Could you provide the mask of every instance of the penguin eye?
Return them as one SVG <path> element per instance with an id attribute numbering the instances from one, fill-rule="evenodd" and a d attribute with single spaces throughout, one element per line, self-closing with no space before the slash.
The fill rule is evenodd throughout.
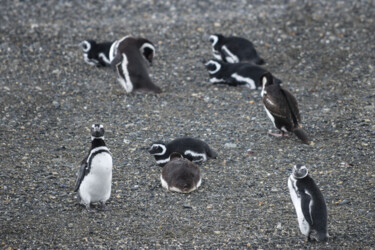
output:
<path id="1" fill-rule="evenodd" d="M 215 39 L 211 38 L 208 40 L 212 43 L 214 43 L 214 40 Z"/>

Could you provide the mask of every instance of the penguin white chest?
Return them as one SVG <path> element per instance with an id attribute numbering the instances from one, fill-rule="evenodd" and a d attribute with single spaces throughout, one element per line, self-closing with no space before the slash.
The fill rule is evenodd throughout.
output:
<path id="1" fill-rule="evenodd" d="M 112 170 L 112 159 L 111 155 L 105 152 L 95 155 L 91 162 L 91 166 L 89 174 L 85 176 L 82 182 L 79 190 L 80 196 L 84 203 L 88 204 L 92 202 L 104 202 L 110 198 L 111 192 Z"/>
<path id="2" fill-rule="evenodd" d="M 310 226 L 306 220 L 303 214 L 301 204 L 301 198 L 299 194 L 298 195 L 298 190 L 296 186 L 296 179 L 291 176 L 288 180 L 288 186 L 290 193 L 291 198 L 296 211 L 299 226 L 300 230 L 303 235 L 308 236 L 310 231 Z"/>

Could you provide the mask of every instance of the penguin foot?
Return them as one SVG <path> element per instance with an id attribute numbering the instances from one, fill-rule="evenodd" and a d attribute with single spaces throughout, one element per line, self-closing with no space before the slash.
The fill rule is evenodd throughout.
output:
<path id="1" fill-rule="evenodd" d="M 101 202 L 99 208 L 100 211 L 107 211 L 108 210 L 106 206 L 105 202 Z"/>
<path id="2" fill-rule="evenodd" d="M 272 136 L 279 137 L 289 137 L 289 135 L 284 133 L 276 134 L 278 133 L 273 133 L 270 131 L 267 133 Z"/>

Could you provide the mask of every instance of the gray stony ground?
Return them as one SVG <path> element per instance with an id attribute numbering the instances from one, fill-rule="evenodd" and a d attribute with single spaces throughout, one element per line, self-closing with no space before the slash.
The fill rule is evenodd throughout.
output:
<path id="1" fill-rule="evenodd" d="M 0 16 L 0 139 L 0 248 L 238 248 L 288 249 L 303 248 L 336 248 L 359 249 L 373 248 L 375 243 L 374 201 L 375 87 L 375 29 L 373 1 L 248 1 L 116 1 L 1 1 Z M 253 41 L 260 54 L 267 62 L 266 67 L 284 82 L 284 86 L 293 92 L 298 99 L 305 129 L 315 142 L 314 146 L 303 145 L 293 136 L 289 139 L 270 138 L 266 132 L 273 128 L 262 107 L 259 92 L 240 87 L 212 86 L 201 61 L 211 59 L 211 48 L 206 36 L 211 33 L 243 36 Z M 89 38 L 101 41 L 117 39 L 127 34 L 146 37 L 155 43 L 157 52 L 151 72 L 153 80 L 165 91 L 159 95 L 125 95 L 111 69 L 99 69 L 85 64 L 77 45 L 81 40 Z M 191 136 L 203 139 L 219 152 L 219 158 L 200 165 L 204 180 L 200 190 L 186 195 L 167 192 L 160 187 L 159 176 L 161 170 L 144 148 L 156 139 L 168 140 L 182 136 Z M 109 211 L 90 213 L 77 204 L 73 190 L 77 170 L 90 145 L 89 127 L 95 122 L 103 123 L 107 129 L 106 140 L 114 158 L 112 198 L 108 202 Z M 305 163 L 324 194 L 328 205 L 330 239 L 328 243 L 306 243 L 298 228 L 296 217 L 287 188 L 287 179 L 294 163 Z"/>

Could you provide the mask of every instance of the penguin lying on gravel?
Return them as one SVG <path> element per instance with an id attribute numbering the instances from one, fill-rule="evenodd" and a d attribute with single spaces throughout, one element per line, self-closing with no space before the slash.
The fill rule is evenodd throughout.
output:
<path id="1" fill-rule="evenodd" d="M 87 64 L 94 66 L 100 67 L 101 66 L 110 66 L 111 62 L 110 57 L 110 52 L 111 48 L 114 44 L 114 42 L 95 43 L 97 42 L 93 40 L 85 40 L 80 43 L 80 46 L 83 52 L 84 60 Z"/>
<path id="2" fill-rule="evenodd" d="M 288 180 L 288 186 L 293 204 L 295 208 L 301 233 L 305 235 L 308 240 L 325 241 L 328 239 L 327 226 L 327 209 L 325 200 L 320 190 L 312 178 L 308 174 L 307 168 L 304 165 L 298 164 L 293 167 L 293 171 Z"/>
<path id="3" fill-rule="evenodd" d="M 91 130 L 92 140 L 90 152 L 81 163 L 81 166 L 77 178 L 74 191 L 79 193 L 77 195 L 78 200 L 81 204 L 85 205 L 88 210 L 90 210 L 90 204 L 96 202 L 100 202 L 103 209 L 106 202 L 110 197 L 111 193 L 112 171 L 112 156 L 104 141 L 104 129 L 103 125 L 97 124 L 93 124 Z"/>
<path id="4" fill-rule="evenodd" d="M 160 142 L 155 142 L 149 147 L 148 152 L 154 156 L 158 165 L 163 166 L 170 161 L 170 155 L 174 152 L 180 153 L 183 157 L 193 162 L 200 162 L 205 161 L 210 158 L 217 158 L 217 153 L 210 148 L 208 144 L 198 139 L 187 137 L 182 137 L 184 138 L 179 138 L 172 141 L 168 143 Z"/>
<path id="5" fill-rule="evenodd" d="M 181 154 L 175 152 L 170 155 L 170 161 L 163 167 L 162 172 L 160 177 L 162 186 L 168 190 L 178 192 L 184 193 L 188 193 L 193 191 L 197 189 L 201 184 L 201 178 L 200 171 L 197 165 L 193 163 L 187 159 L 183 158 Z"/>
<path id="6" fill-rule="evenodd" d="M 215 59 L 207 62 L 205 66 L 209 73 L 210 78 L 210 82 L 214 84 L 227 84 L 231 86 L 245 85 L 251 89 L 256 89 L 261 86 L 260 80 L 262 75 L 268 72 L 268 71 L 257 65 L 250 63 L 226 63 Z M 281 83 L 281 80 L 275 78 L 276 83 Z"/>
<path id="7" fill-rule="evenodd" d="M 117 71 L 118 81 L 128 94 L 134 91 L 147 92 L 162 93 L 161 89 L 153 83 L 148 73 L 148 64 L 151 64 L 155 51 L 154 45 L 149 40 L 142 38 L 136 38 L 128 36 L 122 37 L 122 39 L 115 41 L 110 51 L 110 58 L 112 67 Z"/>
<path id="8" fill-rule="evenodd" d="M 212 51 L 215 58 L 222 61 L 230 63 L 249 62 L 260 65 L 262 65 L 266 62 L 261 58 L 259 57 L 257 52 L 254 47 L 254 46 L 251 42 L 244 38 L 231 36 L 232 37 L 226 37 L 220 34 L 214 34 L 209 37 L 209 41 L 211 42 L 212 47 Z"/>
<path id="9" fill-rule="evenodd" d="M 310 140 L 300 124 L 301 119 L 296 98 L 287 90 L 282 87 L 276 82 L 271 73 L 266 73 L 261 77 L 262 87 L 261 95 L 265 110 L 268 116 L 276 128 L 280 130 L 281 134 L 268 133 L 271 135 L 279 137 L 282 136 L 287 136 L 284 132 L 293 132 L 303 143 L 308 144 L 314 144 Z"/>

